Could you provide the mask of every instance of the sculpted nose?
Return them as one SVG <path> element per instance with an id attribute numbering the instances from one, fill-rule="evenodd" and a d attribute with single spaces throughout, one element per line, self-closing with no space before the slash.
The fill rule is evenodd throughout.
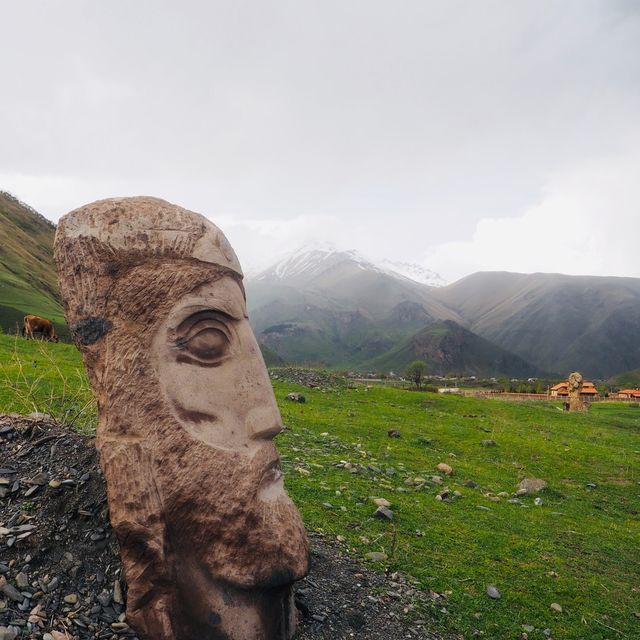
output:
<path id="1" fill-rule="evenodd" d="M 260 439 L 271 440 L 281 432 L 283 428 L 280 414 L 274 398 L 268 405 L 254 408 L 250 410 L 247 416 L 247 429 L 250 439 L 256 440 Z"/>

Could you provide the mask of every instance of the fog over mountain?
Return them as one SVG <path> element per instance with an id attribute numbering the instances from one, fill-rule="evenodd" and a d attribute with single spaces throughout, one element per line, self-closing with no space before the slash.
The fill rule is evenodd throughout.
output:
<path id="1" fill-rule="evenodd" d="M 605 378 L 640 366 L 640 279 L 626 278 L 495 272 L 477 273 L 452 284 L 438 287 L 429 286 L 362 258 L 357 252 L 313 249 L 296 252 L 246 281 L 247 295 L 252 322 L 259 339 L 286 360 L 365 367 L 401 367 L 409 357 L 430 357 L 435 370 L 456 371 L 456 367 L 477 373 L 491 371 L 519 375 L 536 375 L 542 372 L 564 374 L 577 368 L 592 377 Z M 477 360 L 442 352 L 442 348 L 464 351 L 463 346 L 478 356 Z"/>
<path id="2" fill-rule="evenodd" d="M 401 369 L 413 358 L 425 358 L 432 372 L 450 373 L 499 374 L 518 377 L 550 372 L 565 374 L 576 368 L 588 376 L 603 378 L 640 368 L 640 279 L 497 272 L 478 273 L 446 286 L 425 285 L 423 270 L 412 271 L 411 266 L 372 261 L 355 251 L 339 251 L 331 246 L 314 246 L 298 250 L 274 262 L 273 266 L 245 278 L 250 320 L 271 364 L 283 361 L 376 370 Z M 54 227 L 33 209 L 7 194 L 0 195 L 0 327 L 13 332 L 25 314 L 34 313 L 52 318 L 62 336 L 68 335 L 63 321 L 52 257 Z M 433 273 L 425 274 L 432 285 L 442 282 Z"/>

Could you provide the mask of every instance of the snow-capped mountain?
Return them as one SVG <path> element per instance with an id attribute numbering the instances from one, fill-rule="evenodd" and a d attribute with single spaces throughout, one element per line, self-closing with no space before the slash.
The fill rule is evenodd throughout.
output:
<path id="1" fill-rule="evenodd" d="M 412 263 L 392 261 L 385 259 L 378 263 L 379 267 L 387 270 L 393 273 L 398 274 L 417 282 L 434 287 L 442 287 L 448 284 L 439 274 L 418 264 Z"/>
<path id="2" fill-rule="evenodd" d="M 420 265 L 387 260 L 375 261 L 369 259 L 354 250 L 339 250 L 330 245 L 318 245 L 314 246 L 306 246 L 284 257 L 266 269 L 258 273 L 250 274 L 248 278 L 255 281 L 296 281 L 309 280 L 342 263 L 357 267 L 363 270 L 384 273 L 396 277 L 407 278 L 415 282 L 431 286 L 443 286 L 447 283 L 436 273 Z"/>
<path id="3" fill-rule="evenodd" d="M 277 281 L 310 279 L 341 263 L 353 263 L 359 265 L 363 269 L 378 269 L 375 265 L 353 250 L 340 251 L 333 247 L 326 245 L 312 247 L 306 246 L 288 255 L 261 272 L 251 278 L 258 281 L 269 280 L 277 280 Z"/>

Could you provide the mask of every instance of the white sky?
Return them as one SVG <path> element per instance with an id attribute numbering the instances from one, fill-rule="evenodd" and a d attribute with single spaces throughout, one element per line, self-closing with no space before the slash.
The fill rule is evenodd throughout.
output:
<path id="1" fill-rule="evenodd" d="M 119 195 L 157 195 L 207 215 L 226 231 L 246 270 L 269 263 L 276 255 L 311 241 L 326 241 L 373 256 L 421 263 L 451 280 L 480 269 L 640 276 L 640 2 L 633 0 L 422 0 L 401 2 L 370 0 L 239 0 L 219 1 L 101 0 L 0 0 L 3 29 L 0 47 L 0 189 L 9 190 L 53 220 L 69 210 L 95 199 Z"/>

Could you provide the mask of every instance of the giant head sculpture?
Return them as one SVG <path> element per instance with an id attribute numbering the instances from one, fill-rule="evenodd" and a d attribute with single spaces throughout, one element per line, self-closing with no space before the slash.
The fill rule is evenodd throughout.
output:
<path id="1" fill-rule="evenodd" d="M 98 404 L 99 420 L 97 443 L 106 480 L 111 521 L 120 545 L 128 591 L 127 620 L 142 635 L 152 640 L 278 640 L 292 637 L 296 624 L 290 585 L 308 570 L 308 542 L 299 514 L 284 490 L 277 451 L 272 441 L 283 427 L 264 362 L 247 319 L 241 266 L 222 232 L 204 217 L 158 199 L 142 197 L 102 200 L 71 212 L 60 220 L 55 241 L 55 254 L 66 317 L 76 345 L 80 348 Z"/>

